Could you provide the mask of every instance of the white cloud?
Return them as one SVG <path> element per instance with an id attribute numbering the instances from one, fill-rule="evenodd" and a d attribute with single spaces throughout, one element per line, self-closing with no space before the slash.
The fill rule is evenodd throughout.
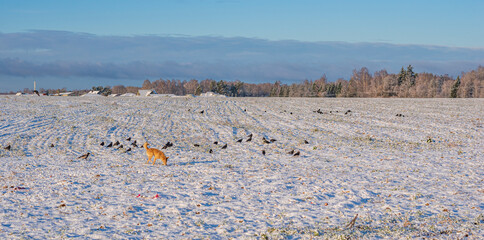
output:
<path id="1" fill-rule="evenodd" d="M 33 31 L 20 33 L 0 33 L 0 75 L 20 77 L 94 77 L 113 79 L 132 79 L 157 78 L 202 79 L 206 78 L 249 81 L 274 81 L 278 80 L 292 82 L 307 79 L 316 79 L 325 74 L 331 81 L 341 77 L 348 78 L 354 68 L 366 67 L 372 71 L 386 69 L 391 72 L 396 72 L 403 66 L 412 64 L 417 72 L 428 72 L 455 75 L 484 64 L 484 49 L 457 48 L 438 46 L 398 45 L 379 43 L 311 42 L 289 41 L 273 41 L 249 38 L 230 38 L 206 36 L 197 37 L 183 36 L 105 36 L 90 34 L 59 31 Z"/>

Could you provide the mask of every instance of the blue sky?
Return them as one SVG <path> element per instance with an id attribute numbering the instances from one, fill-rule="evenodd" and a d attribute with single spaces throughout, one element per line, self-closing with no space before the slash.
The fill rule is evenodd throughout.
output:
<path id="1" fill-rule="evenodd" d="M 228 81 L 238 79 L 249 82 L 298 81 L 305 79 L 317 79 L 324 73 L 333 81 L 339 77 L 348 78 L 354 68 L 369 67 L 370 71 L 386 69 L 391 72 L 398 71 L 401 66 L 414 65 L 416 71 L 431 71 L 435 73 L 455 75 L 484 64 L 484 32 L 480 27 L 484 22 L 484 1 L 473 0 L 451 1 L 440 0 L 414 1 L 359 1 L 351 0 L 327 1 L 305 0 L 296 1 L 282 0 L 251 1 L 223 0 L 132 1 L 114 0 L 55 1 L 51 0 L 0 0 L 0 65 L 0 91 L 23 88 L 24 82 L 29 82 L 34 78 L 43 78 L 52 85 L 64 84 L 66 88 L 83 88 L 86 84 L 109 85 L 118 82 L 128 85 L 141 85 L 143 78 L 157 79 L 174 77 L 184 79 L 223 78 Z M 91 73 L 72 72 L 76 64 L 87 66 L 116 66 L 109 69 L 118 73 L 96 75 L 99 69 Z M 45 69 L 61 63 L 70 67 L 59 72 Z M 142 65 L 147 74 L 134 74 L 128 70 Z M 287 75 L 270 76 L 271 72 L 282 72 Z M 257 69 L 253 62 L 257 62 L 267 69 Z M 71 45 L 62 46 L 63 39 L 67 39 Z M 177 47 L 177 38 L 181 39 L 182 45 Z M 246 70 L 237 68 L 233 66 L 246 66 Z M 155 44 L 169 44 L 161 48 Z M 202 61 L 209 54 L 208 62 Z M 135 51 L 141 48 L 145 54 Z M 412 51 L 415 47 L 423 51 Z M 167 66 L 175 66 L 176 71 Z M 335 42 L 343 45 L 334 46 Z M 271 50 L 270 46 L 278 46 Z"/>
<path id="2" fill-rule="evenodd" d="M 484 23 L 484 1 L 478 0 L 424 0 L 390 1 L 386 0 L 376 1 L 339 0 L 335 1 L 303 0 L 298 1 L 290 0 L 181 0 L 167 1 L 151 0 L 137 1 L 115 0 L 84 0 L 80 1 L 68 0 L 0 0 L 0 31 L 5 33 L 32 30 L 59 30 L 107 35 L 179 34 L 194 36 L 202 36 L 211 35 L 227 37 L 244 37 L 274 40 L 327 41 L 364 42 L 383 42 L 397 44 L 419 44 L 461 47 L 484 47 L 484 31 L 477 28 Z"/>

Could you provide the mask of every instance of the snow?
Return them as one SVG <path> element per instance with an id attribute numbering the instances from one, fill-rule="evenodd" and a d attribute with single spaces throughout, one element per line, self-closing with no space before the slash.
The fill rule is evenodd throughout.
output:
<path id="1" fill-rule="evenodd" d="M 138 90 L 139 96 L 149 96 L 153 94 L 155 94 L 157 93 L 153 90 Z"/>
<path id="2" fill-rule="evenodd" d="M 104 97 L 104 96 L 99 94 L 99 91 L 93 91 L 89 92 L 80 96 L 81 97 Z"/>
<path id="3" fill-rule="evenodd" d="M 366 99 L 290 98 L 131 98 L 23 97 L 1 96 L 0 101 L 0 239 L 32 238 L 37 239 L 74 237 L 84 239 L 109 239 L 176 238 L 189 239 L 212 238 L 216 239 L 299 238 L 307 239 L 348 238 L 393 238 L 482 239 L 484 235 L 483 99 Z M 129 145 L 135 140 L 140 146 L 146 141 L 169 156 L 167 167 L 159 159 L 155 165 L 147 164 L 146 150 Z M 101 142 L 110 143 L 116 140 L 125 146 L 121 149 L 99 146 Z M 263 138 L 277 140 L 269 145 L 262 142 Z M 292 150 L 300 151 L 300 157 L 287 154 Z M 77 158 L 88 152 L 92 153 L 86 160 Z M 168 141 L 173 143 L 173 147 L 161 149 Z M 253 134 L 252 141 L 246 142 L 248 134 Z M 348 224 L 357 215 L 355 225 Z M 3 149 L 10 144 L 11 150 Z"/>
<path id="4" fill-rule="evenodd" d="M 200 94 L 200 97 L 226 97 L 225 95 L 219 94 L 212 92 L 208 92 Z"/>

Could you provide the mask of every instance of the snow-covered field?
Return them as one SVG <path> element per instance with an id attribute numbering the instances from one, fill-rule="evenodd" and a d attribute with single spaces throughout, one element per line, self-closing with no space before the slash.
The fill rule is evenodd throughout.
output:
<path id="1" fill-rule="evenodd" d="M 0 239 L 36 238 L 125 239 L 197 239 L 204 238 L 219 239 L 294 238 L 298 239 L 395 238 L 484 239 L 484 99 L 371 99 L 229 98 L 138 98 L 2 96 L 0 100 Z M 159 150 L 169 141 L 173 146 L 163 150 L 168 157 L 168 167 L 158 160 L 155 165 L 147 164 L 146 150 L 129 145 L 136 139 L 139 146 L 146 141 Z M 123 149 L 107 148 L 107 144 L 118 141 L 123 145 Z M 88 152 L 92 154 L 87 160 L 77 158 Z M 268 144 L 262 142 L 263 138 L 277 140 Z M 253 134 L 252 141 L 247 142 L 248 134 Z M 293 149 L 299 156 L 289 154 Z M 10 144 L 11 150 L 3 149 Z"/>

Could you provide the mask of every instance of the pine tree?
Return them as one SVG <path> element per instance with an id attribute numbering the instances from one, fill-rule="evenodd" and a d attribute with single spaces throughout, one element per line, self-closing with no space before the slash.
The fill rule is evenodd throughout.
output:
<path id="1" fill-rule="evenodd" d="M 403 66 L 402 66 L 401 70 L 398 76 L 398 86 L 399 86 L 404 82 L 406 78 L 406 74 L 407 74 Z"/>
<path id="2" fill-rule="evenodd" d="M 453 86 L 452 85 L 451 93 L 450 97 L 453 98 L 457 98 L 457 95 L 458 89 L 460 85 L 461 81 L 460 82 L 460 77 L 458 76 Z"/>
<path id="3" fill-rule="evenodd" d="M 226 87 L 227 87 L 226 83 L 222 80 L 221 80 L 217 83 L 216 87 L 216 91 L 217 93 L 225 95 L 226 93 Z"/>
<path id="4" fill-rule="evenodd" d="M 407 68 L 406 75 L 406 80 L 410 82 L 410 86 L 416 85 L 415 84 L 416 75 L 413 71 L 413 68 L 410 64 Z"/>

